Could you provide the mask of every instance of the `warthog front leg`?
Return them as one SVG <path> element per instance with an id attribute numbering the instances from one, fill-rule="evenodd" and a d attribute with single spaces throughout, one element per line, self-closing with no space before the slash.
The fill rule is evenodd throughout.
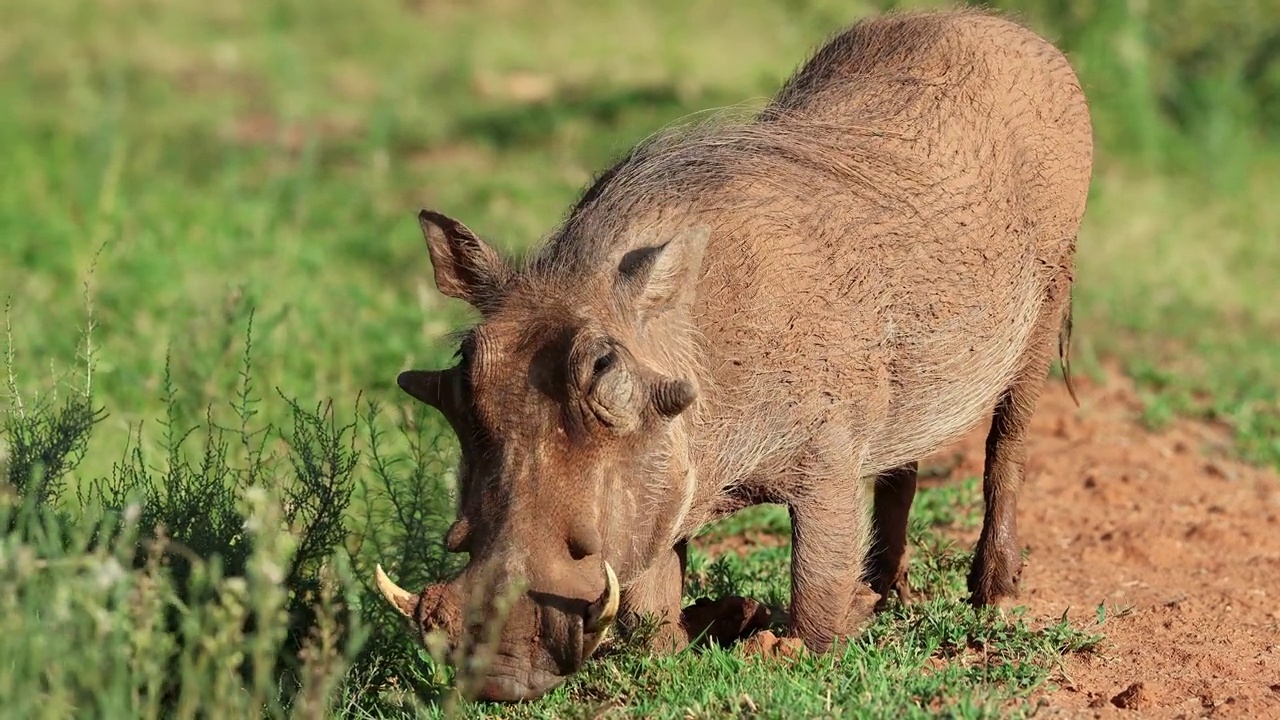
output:
<path id="1" fill-rule="evenodd" d="M 902 602 L 910 601 L 910 590 L 907 573 L 907 535 L 910 512 L 917 486 L 918 462 L 912 462 L 881 474 L 877 479 L 874 492 L 874 510 L 869 575 L 872 589 L 880 596 L 877 607 L 883 607 L 887 602 L 891 591 L 895 591 Z"/>
<path id="2" fill-rule="evenodd" d="M 807 483 L 803 493 L 789 501 L 793 538 L 792 575 L 791 634 L 803 640 L 807 648 L 815 652 L 827 652 L 836 640 L 855 633 L 871 613 L 873 604 L 863 579 L 868 547 L 868 524 L 864 504 L 865 483 L 858 478 L 856 462 L 853 471 L 838 478 L 820 479 Z"/>

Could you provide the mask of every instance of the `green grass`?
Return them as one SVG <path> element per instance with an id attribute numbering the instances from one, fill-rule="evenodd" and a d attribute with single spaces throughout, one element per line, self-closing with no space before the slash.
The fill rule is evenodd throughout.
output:
<path id="1" fill-rule="evenodd" d="M 921 489 L 912 521 L 912 582 L 921 594 L 911 605 L 894 604 L 858 636 L 827 656 L 804 655 L 794 660 L 763 659 L 736 648 L 694 646 L 674 656 L 655 658 L 628 644 L 608 648 L 603 657 L 539 702 L 515 708 L 481 704 L 467 707 L 462 716 L 523 718 L 610 717 L 698 718 L 750 716 L 768 718 L 813 717 L 1005 717 L 1029 713 L 1035 706 L 1025 700 L 1051 677 L 1063 654 L 1090 651 L 1100 638 L 1097 627 L 1077 628 L 1062 622 L 1033 625 L 1015 611 L 1004 617 L 992 610 L 976 612 L 962 601 L 971 552 L 954 544 L 947 531 L 976 529 L 981 517 L 971 511 L 980 492 L 976 477 L 949 486 Z M 789 525 L 784 511 L 772 505 L 739 514 L 701 539 L 706 542 L 726 532 L 772 534 L 776 540 L 711 558 L 695 545 L 690 554 L 686 601 L 739 594 L 774 603 L 784 602 L 789 592 Z"/>
<path id="2" fill-rule="evenodd" d="M 956 717 L 992 717 L 1011 710 L 1009 699 L 1023 698 L 1045 681 L 1063 653 L 1088 650 L 1097 638 L 1063 623 L 1032 629 L 1018 617 L 1000 618 L 994 613 L 976 613 L 961 603 L 969 554 L 953 546 L 931 527 L 944 516 L 929 513 L 940 504 L 932 490 L 922 493 L 923 510 L 916 521 L 931 528 L 916 534 L 914 581 L 927 592 L 918 602 L 882 613 L 863 635 L 829 656 L 807 656 L 789 663 L 746 656 L 740 651 L 712 648 L 656 660 L 634 654 L 595 667 L 533 709 L 509 714 L 513 717 L 560 717 L 583 714 L 583 705 L 623 708 L 633 717 L 720 717 L 748 712 L 761 717 L 907 717 L 943 713 Z M 774 601 L 787 597 L 789 549 L 782 545 L 711 560 L 697 553 L 691 561 L 691 601 L 700 592 L 715 596 L 734 592 Z"/>
<path id="3" fill-rule="evenodd" d="M 452 350 L 442 340 L 468 313 L 435 292 L 414 213 L 425 206 L 455 215 L 508 251 L 519 252 L 555 222 L 586 180 L 626 147 L 670 121 L 708 108 L 766 97 L 825 35 L 861 15 L 899 3 L 814 0 L 775 2 L 446 2 L 11 0 L 0 6 L 0 288 L 8 304 L 1 472 L 24 463 L 21 497 L 46 494 L 66 522 L 87 522 L 84 506 L 128 504 L 113 488 L 143 492 L 157 516 L 169 518 L 207 491 L 220 520 L 185 525 L 188 539 L 243 574 L 253 554 L 236 504 L 255 483 L 308 497 L 328 482 L 346 495 L 344 536 L 314 551 L 302 576 L 318 583 L 322 552 L 335 549 L 359 581 L 382 558 L 410 585 L 442 571 L 437 539 L 447 517 L 451 439 L 394 387 L 395 374 L 408 367 L 439 367 Z M 1280 64 L 1268 59 L 1280 13 L 1263 0 L 1223 13 L 1209 0 L 1182 3 L 1007 2 L 1070 51 L 1092 102 L 1100 153 L 1079 255 L 1075 344 L 1078 367 L 1093 373 L 1113 361 L 1139 382 L 1153 426 L 1190 415 L 1228 422 L 1245 457 L 1280 467 L 1280 306 L 1274 300 L 1279 268 Z M 965 550 L 946 546 L 938 525 L 973 522 L 976 497 L 972 483 L 925 492 L 913 522 L 917 578 L 927 602 L 887 613 L 843 653 L 778 669 L 716 649 L 655 660 L 626 651 L 596 664 L 545 701 L 509 712 L 516 716 L 573 716 L 624 697 L 637 713 L 719 717 L 748 713 L 889 716 L 940 710 L 970 717 L 1029 707 L 1022 701 L 1086 635 L 1064 626 L 1036 629 L 968 611 L 958 604 Z M 431 706 L 446 681 L 383 615 L 374 615 L 365 648 L 332 668 L 335 701 L 352 713 L 395 712 L 408 697 Z M 784 602 L 786 547 L 775 544 L 740 559 L 693 557 L 691 593 L 741 591 Z M 60 587 L 51 579 L 19 598 L 7 657 L 28 657 L 6 695 L 46 683 L 35 612 Z M 704 539 L 745 532 L 785 535 L 786 513 L 765 507 L 728 520 Z M 28 533 L 6 540 L 43 558 L 81 552 L 74 543 L 45 547 Z M 354 463 L 346 475 L 330 472 L 344 447 Z M 296 620 L 308 606 L 296 591 L 285 603 Z M 127 677 L 101 697 L 129 696 Z M 178 583 L 170 599 L 184 608 L 190 598 Z M 78 424 L 92 424 L 92 434 L 71 445 Z M 120 661 L 107 651 L 95 666 Z"/>

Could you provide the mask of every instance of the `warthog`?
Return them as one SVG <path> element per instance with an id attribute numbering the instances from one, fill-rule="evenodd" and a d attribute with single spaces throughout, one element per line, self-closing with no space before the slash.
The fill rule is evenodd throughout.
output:
<path id="1" fill-rule="evenodd" d="M 861 21 L 827 43 L 752 118 L 692 123 L 645 140 L 594 182 L 545 241 L 519 264 L 510 261 L 458 221 L 425 209 L 419 216 L 440 292 L 475 306 L 482 318 L 461 340 L 457 365 L 441 371 L 405 371 L 397 381 L 408 394 L 440 410 L 461 439 L 458 519 L 444 538 L 449 550 L 470 553 L 461 577 L 411 595 L 377 571 L 385 595 L 423 631 L 441 628 L 453 642 L 477 630 L 462 621 L 462 601 L 522 583 L 477 696 L 494 700 L 535 699 L 581 667 L 615 617 L 650 615 L 666 622 L 657 640 L 668 649 L 688 641 L 680 609 L 687 540 L 705 524 L 759 502 L 786 504 L 794 527 L 789 631 L 818 653 L 858 628 L 870 611 L 864 582 L 882 596 L 904 591 L 907 517 L 916 487 L 917 463 L 990 416 L 984 476 L 985 518 L 969 581 L 974 604 L 990 604 L 1015 593 L 1022 565 L 1015 524 L 1028 426 L 1055 353 L 1067 357 L 1075 243 L 1092 171 L 1092 137 L 1086 99 L 1064 55 L 1030 30 L 993 14 L 963 11 L 893 15 Z"/>

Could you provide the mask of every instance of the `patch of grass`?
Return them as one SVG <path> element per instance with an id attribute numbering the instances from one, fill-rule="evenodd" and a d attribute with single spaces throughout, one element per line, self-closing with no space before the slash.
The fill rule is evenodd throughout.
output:
<path id="1" fill-rule="evenodd" d="M 921 601 L 908 605 L 895 604 L 874 619 L 862 634 L 827 656 L 804 655 L 795 661 L 764 659 L 736 648 L 692 647 L 674 656 L 654 658 L 636 647 L 618 646 L 542 700 L 516 708 L 482 704 L 466 706 L 461 716 L 523 718 L 601 717 L 710 718 L 748 716 L 770 718 L 811 717 L 999 717 L 1027 715 L 1034 707 L 1018 702 L 1043 686 L 1064 654 L 1089 651 L 1101 639 L 1092 630 L 1080 630 L 1063 621 L 1035 627 L 1016 611 L 1003 617 L 995 610 L 976 611 L 963 602 L 970 552 L 947 540 L 942 532 L 956 523 L 957 503 L 970 504 L 977 483 L 972 478 L 952 487 L 923 489 L 919 494 L 911 569 L 913 586 L 923 588 Z M 743 558 L 732 552 L 713 558 L 695 548 L 691 550 L 686 602 L 705 596 L 745 595 L 781 605 L 789 597 L 789 530 L 775 528 L 783 543 L 750 550 Z M 737 528 L 740 522 L 731 518 L 723 522 Z"/>
<path id="2" fill-rule="evenodd" d="M 1264 153 L 1255 159 L 1254 177 L 1238 192 L 1217 195 L 1196 178 L 1157 178 L 1107 166 L 1100 171 L 1080 242 L 1075 343 L 1084 358 L 1114 358 L 1137 383 L 1146 403 L 1145 420 L 1155 427 L 1187 415 L 1222 422 L 1233 428 L 1243 456 L 1253 461 L 1280 467 L 1280 348 L 1272 341 L 1280 327 L 1274 289 L 1280 278 L 1280 247 L 1264 238 L 1280 236 L 1280 214 L 1262 197 L 1275 189 L 1275 158 Z"/>
<path id="3" fill-rule="evenodd" d="M 699 540 L 710 541 L 754 532 L 777 535 L 787 535 L 790 531 L 790 517 L 785 506 L 774 504 L 765 504 L 744 509 L 716 523 L 706 526 L 698 536 Z"/>

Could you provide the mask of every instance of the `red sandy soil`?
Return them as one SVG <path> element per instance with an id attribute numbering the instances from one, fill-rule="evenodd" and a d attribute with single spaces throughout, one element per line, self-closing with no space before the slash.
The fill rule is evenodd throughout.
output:
<path id="1" fill-rule="evenodd" d="M 1131 385 L 1114 373 L 1104 385 L 1081 384 L 1077 409 L 1061 382 L 1049 381 L 1033 426 L 1026 482 L 1020 501 L 1020 538 L 1029 551 L 1018 604 L 1026 604 L 1032 616 L 1050 622 L 1067 612 L 1078 626 L 1096 622 L 1096 606 L 1106 603 L 1105 641 L 1095 653 L 1068 657 L 1052 682 L 1062 688 L 1041 696 L 1047 704 L 1037 715 L 1060 717 L 1280 717 L 1280 476 L 1229 459 L 1230 437 L 1224 429 L 1186 421 L 1154 434 L 1135 422 L 1141 406 Z M 960 477 L 981 473 L 983 433 L 975 432 L 960 445 L 961 461 L 951 476 Z"/>
<path id="2" fill-rule="evenodd" d="M 1231 440 L 1225 428 L 1184 421 L 1154 434 L 1137 423 L 1141 405 L 1131 384 L 1114 372 L 1104 384 L 1077 381 L 1078 408 L 1060 381 L 1049 381 L 1032 427 L 1026 483 L 1020 500 L 1020 539 L 1028 551 L 1019 598 L 1006 604 L 1027 606 L 1032 622 L 1053 623 L 1067 613 L 1075 625 L 1106 635 L 1095 651 L 1066 657 L 1050 681 L 1059 689 L 1039 693 L 1036 717 L 1129 718 L 1182 718 L 1205 717 L 1280 718 L 1280 475 L 1230 459 Z M 921 464 L 951 469 L 934 483 L 981 474 L 985 428 L 978 428 L 954 448 Z M 727 538 L 708 548 L 712 553 L 739 550 L 749 539 Z M 977 530 L 957 533 L 957 540 L 973 544 Z M 1096 628 L 1098 605 L 1106 604 L 1106 622 Z"/>

